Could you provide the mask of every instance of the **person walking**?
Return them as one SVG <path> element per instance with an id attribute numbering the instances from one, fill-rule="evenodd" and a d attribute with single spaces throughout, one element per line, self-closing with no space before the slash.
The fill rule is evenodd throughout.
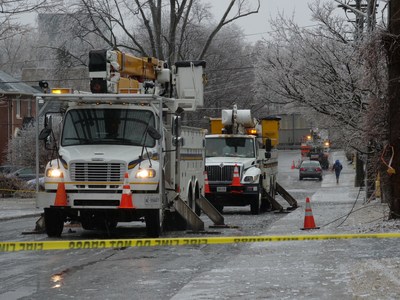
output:
<path id="1" fill-rule="evenodd" d="M 332 171 L 335 171 L 337 185 L 339 182 L 339 178 L 342 168 L 343 168 L 342 165 L 339 160 L 336 160 L 332 167 Z"/>

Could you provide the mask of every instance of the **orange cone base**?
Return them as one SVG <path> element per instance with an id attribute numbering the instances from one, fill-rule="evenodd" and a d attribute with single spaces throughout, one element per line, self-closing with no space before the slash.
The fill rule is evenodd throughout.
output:
<path id="1" fill-rule="evenodd" d="M 305 230 L 316 229 L 320 229 L 320 227 L 314 227 L 312 228 L 301 228 L 301 230 Z"/>
<path id="2" fill-rule="evenodd" d="M 127 197 L 123 197 L 121 200 L 120 206 L 118 208 L 124 209 L 128 209 L 137 208 L 133 205 L 132 196 L 125 196 Z M 126 198 L 130 198 L 131 199 L 126 199 Z"/>
<path id="3" fill-rule="evenodd" d="M 306 216 L 304 222 L 304 227 L 300 229 L 303 229 L 301 230 L 314 229 L 318 229 L 321 227 L 317 227 L 314 220 L 313 216 Z"/>

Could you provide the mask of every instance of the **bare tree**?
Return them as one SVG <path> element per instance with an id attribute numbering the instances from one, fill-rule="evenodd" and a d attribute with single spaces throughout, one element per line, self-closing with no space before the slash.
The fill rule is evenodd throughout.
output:
<path id="1" fill-rule="evenodd" d="M 207 6 L 193 0 L 183 0 L 179 1 L 173 0 L 149 0 L 143 1 L 139 0 L 131 1 L 124 0 L 120 1 L 90 0 L 78 0 L 72 9 L 87 14 L 89 22 L 92 28 L 87 28 L 102 38 L 111 47 L 128 49 L 142 56 L 153 56 L 167 61 L 171 63 L 184 55 L 183 49 L 189 49 L 185 43 L 189 43 L 191 34 L 198 27 L 209 30 L 206 36 L 202 37 L 203 43 L 196 53 L 196 58 L 203 59 L 217 34 L 226 25 L 238 19 L 258 12 L 260 4 L 258 0 L 256 6 L 252 9 L 248 4 L 248 0 L 231 0 L 224 14 L 219 22 L 213 25 Z M 98 25 L 100 21 L 108 30 L 102 30 Z M 209 22 L 208 26 L 204 25 L 205 20 Z"/>
<path id="2" fill-rule="evenodd" d="M 20 22 L 18 18 L 21 14 L 25 14 L 41 10 L 53 5 L 55 1 L 37 0 L 15 0 L 3 1 L 0 2 L 0 40 L 8 39 L 16 35 L 24 33 L 29 31 L 29 26 L 24 25 Z"/>
<path id="3" fill-rule="evenodd" d="M 266 41 L 263 47 L 259 47 L 260 55 L 257 76 L 260 88 L 259 93 L 266 102 L 282 106 L 287 111 L 291 110 L 302 113 L 318 127 L 329 127 L 334 134 L 336 145 L 357 150 L 358 155 L 366 164 L 368 173 L 367 184 L 375 182 L 375 178 L 382 166 L 382 159 L 390 160 L 386 157 L 390 151 L 385 151 L 388 137 L 388 104 L 387 95 L 388 87 L 386 55 L 382 41 L 385 36 L 384 30 L 365 31 L 363 37 L 355 40 L 349 24 L 333 14 L 334 6 L 330 4 L 322 4 L 317 0 L 310 7 L 319 25 L 312 29 L 300 28 L 290 20 L 279 17 L 274 24 L 276 31 L 272 40 Z M 382 186 L 387 185 L 387 175 L 384 179 Z"/>
<path id="4" fill-rule="evenodd" d="M 363 128 L 360 121 L 369 106 L 365 96 L 373 92 L 363 82 L 362 60 L 360 54 L 360 45 L 355 42 L 349 43 L 350 38 L 346 28 L 345 20 L 341 20 L 332 15 L 334 5 L 324 7 L 312 6 L 314 17 L 319 20 L 321 25 L 313 29 L 300 28 L 290 20 L 286 20 L 281 16 L 273 24 L 276 30 L 272 40 L 265 42 L 265 46 L 260 56 L 258 75 L 260 91 L 268 102 L 284 104 L 297 110 L 302 107 L 324 116 L 324 122 L 341 129 L 340 133 L 342 143 L 360 147 Z"/>
<path id="5" fill-rule="evenodd" d="M 35 167 L 36 158 L 36 154 L 35 147 L 31 147 L 36 144 L 36 123 L 25 126 L 25 127 L 20 130 L 17 136 L 13 137 L 10 141 L 8 145 L 7 154 L 7 161 L 11 164 L 19 166 Z M 39 158 L 41 170 L 42 172 L 48 160 L 47 153 L 48 153 L 44 148 L 44 146 L 41 142 L 40 149 L 41 149 Z"/>

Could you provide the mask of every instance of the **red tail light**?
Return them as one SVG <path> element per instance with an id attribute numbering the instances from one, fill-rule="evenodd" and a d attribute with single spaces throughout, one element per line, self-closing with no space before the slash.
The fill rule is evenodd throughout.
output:
<path id="1" fill-rule="evenodd" d="M 306 171 L 306 168 L 300 168 L 300 171 Z"/>
<path id="2" fill-rule="evenodd" d="M 314 169 L 318 172 L 322 171 L 322 169 L 318 167 L 319 168 Z"/>

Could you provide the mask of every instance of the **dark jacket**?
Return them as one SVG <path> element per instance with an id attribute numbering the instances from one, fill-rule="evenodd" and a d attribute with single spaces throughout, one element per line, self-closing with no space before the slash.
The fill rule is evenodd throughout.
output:
<path id="1" fill-rule="evenodd" d="M 341 163 L 338 160 L 333 164 L 332 169 L 333 170 L 335 171 L 336 175 L 339 175 L 343 167 Z"/>

